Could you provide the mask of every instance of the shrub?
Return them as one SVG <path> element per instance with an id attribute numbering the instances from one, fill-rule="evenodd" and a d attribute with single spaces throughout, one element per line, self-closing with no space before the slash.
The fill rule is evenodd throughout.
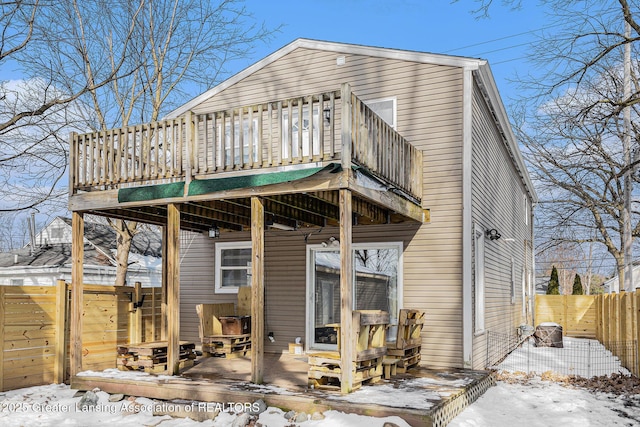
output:
<path id="1" fill-rule="evenodd" d="M 557 270 L 555 266 L 553 266 L 546 294 L 549 295 L 560 295 L 558 274 Z"/>

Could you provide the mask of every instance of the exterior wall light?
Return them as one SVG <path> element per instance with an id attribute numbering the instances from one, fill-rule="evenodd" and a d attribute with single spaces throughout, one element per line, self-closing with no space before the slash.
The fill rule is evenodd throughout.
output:
<path id="1" fill-rule="evenodd" d="M 324 107 L 323 114 L 324 125 L 327 126 L 331 125 L 331 111 L 329 107 L 325 108 Z"/>
<path id="2" fill-rule="evenodd" d="M 500 239 L 501 235 L 496 229 L 491 229 L 486 231 L 486 236 L 492 241 Z"/>
<path id="3" fill-rule="evenodd" d="M 208 237 L 216 239 L 220 237 L 220 231 L 218 227 L 216 226 L 212 226 L 208 231 Z"/>

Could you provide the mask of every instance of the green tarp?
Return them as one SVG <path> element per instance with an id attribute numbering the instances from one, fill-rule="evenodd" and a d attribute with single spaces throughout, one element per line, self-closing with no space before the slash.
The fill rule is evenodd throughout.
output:
<path id="1" fill-rule="evenodd" d="M 189 186 L 188 195 L 192 196 L 243 188 L 255 187 L 294 181 L 307 178 L 321 171 L 327 171 L 334 173 L 341 171 L 341 164 L 333 163 L 327 166 L 268 173 L 259 173 L 234 177 L 216 178 L 192 181 Z M 182 197 L 184 193 L 184 182 L 127 188 L 118 190 L 118 202 L 124 202 L 141 201 L 167 198 Z"/>
<path id="2" fill-rule="evenodd" d="M 140 201 L 158 199 L 180 197 L 184 196 L 184 182 L 175 182 L 177 183 L 162 184 L 147 186 L 143 186 L 119 189 L 118 194 L 118 202 L 125 202 Z"/>
<path id="3" fill-rule="evenodd" d="M 239 176 L 237 177 L 220 178 L 192 181 L 189 186 L 188 196 L 192 196 L 236 189 L 241 188 L 257 187 L 294 181 L 307 178 L 321 171 L 326 170 L 334 173 L 341 170 L 340 164 L 333 163 L 325 167 L 310 168 L 287 171 Z"/>

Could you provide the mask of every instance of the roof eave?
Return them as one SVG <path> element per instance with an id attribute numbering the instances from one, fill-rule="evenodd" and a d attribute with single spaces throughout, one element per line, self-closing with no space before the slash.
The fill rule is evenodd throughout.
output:
<path id="1" fill-rule="evenodd" d="M 513 155 L 516 168 L 520 172 L 526 188 L 529 193 L 534 204 L 538 202 L 538 197 L 530 177 L 515 136 L 512 130 L 504 105 L 500 96 L 491 70 L 487 61 L 483 61 L 479 66 L 476 74 L 485 90 L 496 116 L 498 123 L 502 129 L 507 143 Z"/>
<path id="2" fill-rule="evenodd" d="M 369 56 L 431 64 L 464 68 L 467 67 L 476 68 L 485 61 L 478 59 L 403 50 L 324 41 L 299 38 L 229 78 L 218 85 L 196 97 L 169 113 L 165 118 L 174 118 L 182 115 L 191 109 L 266 66 L 274 62 L 298 48 L 303 48 L 320 50 L 339 53 Z"/>

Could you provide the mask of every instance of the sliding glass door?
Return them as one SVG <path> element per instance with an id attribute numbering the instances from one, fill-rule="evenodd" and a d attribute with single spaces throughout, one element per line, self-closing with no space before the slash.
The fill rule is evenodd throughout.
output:
<path id="1" fill-rule="evenodd" d="M 389 312 L 392 326 L 387 337 L 395 339 L 398 311 L 402 304 L 401 267 L 402 247 L 401 243 L 381 243 L 379 244 L 354 244 L 354 270 L 350 273 L 354 275 L 353 302 L 353 309 L 362 310 L 381 310 Z M 340 256 L 338 248 L 309 245 L 307 253 L 308 257 L 307 291 L 307 341 L 309 349 L 335 349 L 337 344 L 337 333 L 335 327 L 340 321 Z"/>

